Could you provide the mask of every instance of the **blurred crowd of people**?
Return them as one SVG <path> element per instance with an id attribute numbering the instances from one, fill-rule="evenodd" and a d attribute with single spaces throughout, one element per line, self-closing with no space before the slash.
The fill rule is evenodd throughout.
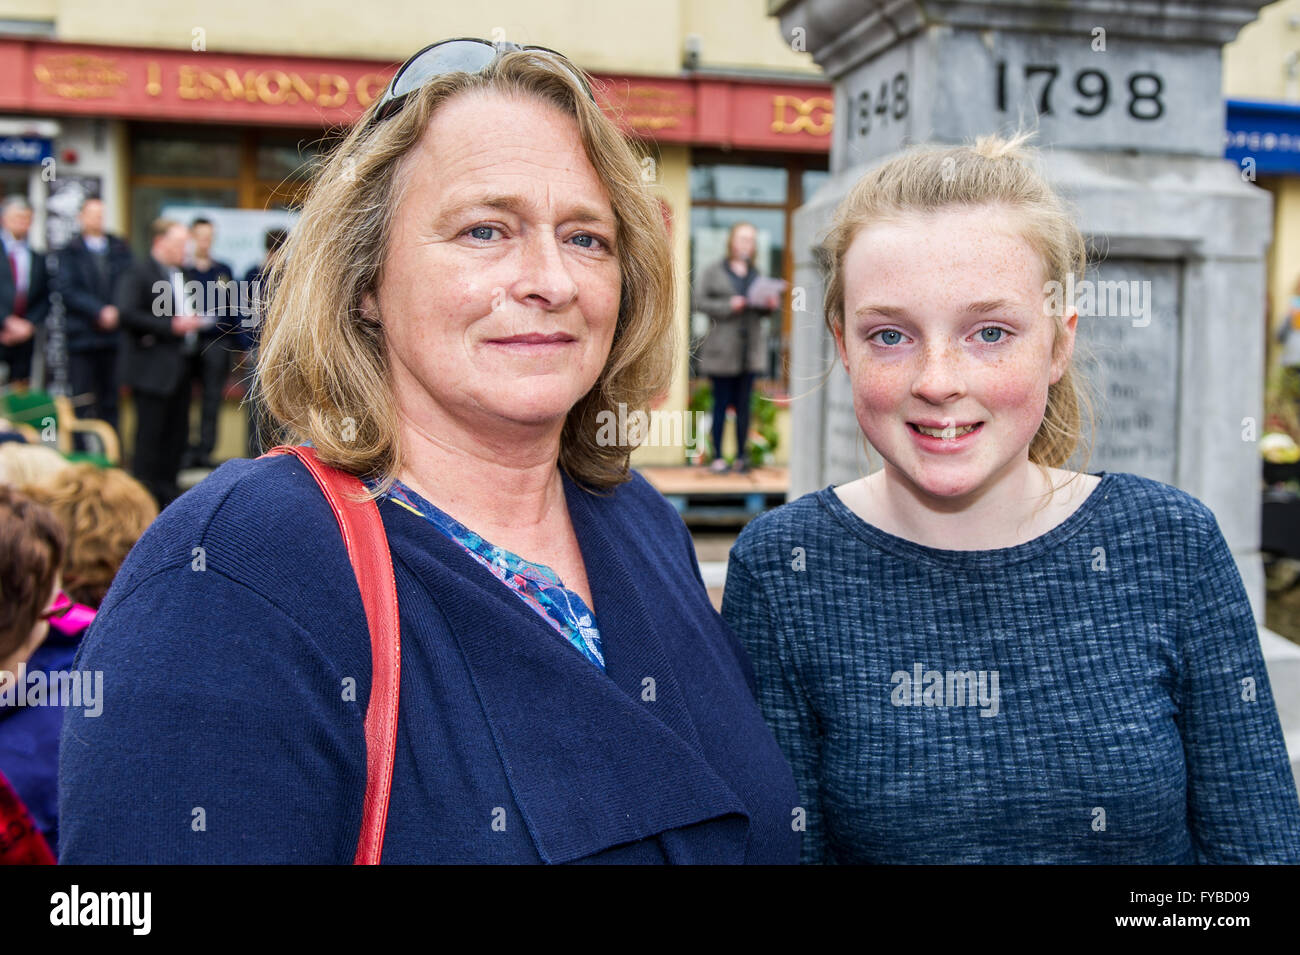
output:
<path id="1" fill-rule="evenodd" d="M 10 197 L 0 210 L 4 258 L 0 273 L 0 396 L 61 390 L 70 396 L 77 418 L 104 420 L 121 438 L 119 397 L 128 388 L 135 414 L 134 438 L 127 452 L 129 471 L 102 461 L 73 461 L 48 443 L 37 443 L 0 409 L 0 863 L 53 863 L 58 850 L 57 770 L 59 738 L 68 701 L 55 692 L 62 676 L 72 672 L 75 653 L 128 552 L 163 508 L 180 495 L 179 472 L 186 467 L 213 467 L 221 405 L 230 375 L 243 353 L 255 364 L 263 277 L 286 235 L 281 229 L 266 233 L 266 258 L 239 283 L 213 254 L 214 224 L 203 217 L 186 224 L 165 218 L 152 223 L 149 255 L 137 259 L 123 239 L 105 232 L 104 202 L 88 198 L 79 210 L 79 233 L 54 253 L 31 246 L 32 208 L 24 198 Z M 248 456 L 257 456 L 272 439 L 254 400 L 249 402 Z M 197 399 L 202 407 L 196 436 L 191 437 L 191 404 Z M 38 684 L 42 688 L 35 706 L 30 691 Z M 63 342 L 54 348 L 57 327 Z"/>
<path id="2" fill-rule="evenodd" d="M 119 397 L 124 386 L 130 391 L 135 413 L 134 440 L 128 450 L 130 472 L 151 492 L 160 510 L 179 495 L 178 474 L 187 467 L 211 468 L 227 381 L 241 354 L 249 355 L 244 367 L 251 368 L 257 345 L 260 303 L 271 258 L 287 237 L 283 229 L 271 229 L 265 236 L 266 258 L 237 282 L 229 266 L 213 257 L 214 224 L 202 217 L 187 224 L 163 218 L 152 223 L 149 255 L 136 259 L 124 239 L 106 232 L 103 200 L 85 199 L 78 216 L 79 233 L 52 254 L 31 247 L 32 208 L 22 196 L 6 198 L 0 218 L 6 260 L 0 268 L 0 385 L 7 389 L 50 388 L 56 381 L 45 347 L 55 314 L 60 316 L 66 364 L 62 373 L 78 417 L 103 420 L 120 433 Z M 257 456 L 269 439 L 266 424 L 250 400 L 247 454 Z M 191 437 L 191 406 L 197 396 L 201 409 L 197 434 Z"/>
<path id="3" fill-rule="evenodd" d="M 72 463 L 52 448 L 26 442 L 0 425 L 0 595 L 0 743 L 0 863 L 53 863 L 58 847 L 57 767 L 60 732 L 68 700 L 56 696 L 60 675 L 70 673 L 80 640 L 94 618 L 113 579 L 132 546 L 158 514 L 158 507 L 146 487 L 119 468 L 102 468 L 92 463 Z M 42 693 L 34 706 L 31 688 L 39 683 Z"/>

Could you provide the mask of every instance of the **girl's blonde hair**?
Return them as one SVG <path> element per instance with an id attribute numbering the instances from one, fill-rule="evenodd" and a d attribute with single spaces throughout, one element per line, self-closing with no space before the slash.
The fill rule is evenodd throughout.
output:
<path id="1" fill-rule="evenodd" d="M 640 161 L 616 126 L 579 84 L 572 67 L 536 50 L 506 53 L 481 73 L 449 73 L 426 82 L 391 118 L 371 124 L 377 100 L 333 152 L 314 183 L 299 220 L 269 273 L 267 307 L 253 386 L 278 423 L 276 439 L 283 443 L 311 442 L 321 460 L 359 476 L 377 479 L 372 497 L 387 491 L 403 465 L 382 325 L 362 315 L 362 297 L 378 288 L 395 210 L 402 198 L 401 163 L 423 136 L 433 114 L 452 97 L 469 91 L 489 91 L 551 104 L 575 120 L 587 157 L 608 193 L 618 228 L 616 243 L 622 283 L 619 313 L 609 357 L 594 387 L 569 411 L 562 432 L 559 463 L 575 480 L 600 490 L 629 480 L 628 459 L 634 445 L 598 439 L 598 414 L 643 409 L 669 386 L 676 349 L 674 263 L 661 206 L 643 185 Z"/>
<path id="2" fill-rule="evenodd" d="M 824 302 L 826 326 L 836 337 L 843 334 L 845 319 L 845 255 L 859 231 L 875 222 L 894 220 L 909 213 L 933 211 L 954 206 L 1001 205 L 1018 215 L 1022 236 L 1041 257 L 1047 282 L 1058 282 L 1057 289 L 1072 289 L 1083 277 L 1087 263 L 1086 244 L 1070 210 L 1035 167 L 1035 153 L 1027 144 L 1032 134 L 1022 131 L 1009 138 L 991 135 L 978 138 L 972 145 L 951 146 L 933 145 L 913 147 L 868 172 L 840 203 L 821 249 L 828 272 Z M 1090 396 L 1072 362 L 1058 381 L 1049 386 L 1045 416 L 1029 446 L 1030 462 L 1049 467 L 1062 467 L 1081 445 L 1084 413 L 1092 420 Z M 1052 310 L 1059 345 L 1065 315 L 1071 305 L 1058 294 L 1055 299 L 1065 307 Z"/>

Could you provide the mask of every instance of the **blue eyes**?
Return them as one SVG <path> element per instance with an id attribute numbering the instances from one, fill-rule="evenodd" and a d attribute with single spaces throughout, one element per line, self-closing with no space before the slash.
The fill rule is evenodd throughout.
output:
<path id="1" fill-rule="evenodd" d="M 578 233 L 573 236 L 571 240 L 577 247 L 589 250 L 598 250 L 608 248 L 608 244 L 603 239 L 588 233 Z M 463 234 L 475 240 L 485 242 L 493 241 L 494 235 L 503 231 L 497 227 L 486 225 L 477 225 L 466 230 Z"/>
<path id="2" fill-rule="evenodd" d="M 867 335 L 867 339 L 887 347 L 899 346 L 904 340 L 903 333 L 895 329 L 883 329 Z M 987 326 L 976 332 L 978 342 L 985 344 L 996 344 L 1001 342 L 1010 334 L 1007 330 L 997 326 Z"/>

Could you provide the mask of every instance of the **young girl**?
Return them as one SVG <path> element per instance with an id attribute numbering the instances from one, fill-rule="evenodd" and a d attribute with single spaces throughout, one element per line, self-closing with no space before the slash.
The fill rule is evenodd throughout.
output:
<path id="1" fill-rule="evenodd" d="M 732 550 L 722 612 L 752 656 L 762 708 L 795 772 L 802 801 L 791 817 L 804 832 L 803 861 L 853 863 L 1173 863 L 1300 862 L 1300 807 L 1251 612 L 1235 563 L 1209 509 L 1182 491 L 1135 475 L 1063 470 L 1079 443 L 1081 414 L 1070 367 L 1078 315 L 1050 291 L 1083 274 L 1086 247 L 1064 206 L 1036 171 L 1023 137 L 981 139 L 972 147 L 922 147 L 870 171 L 842 203 L 825 245 L 831 267 L 824 312 L 852 386 L 857 421 L 884 467 L 865 478 L 810 494 L 750 523 Z"/>

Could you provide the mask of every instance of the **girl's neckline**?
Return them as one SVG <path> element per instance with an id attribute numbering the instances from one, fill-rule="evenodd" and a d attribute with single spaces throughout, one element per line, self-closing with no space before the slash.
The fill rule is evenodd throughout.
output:
<path id="1" fill-rule="evenodd" d="M 1113 489 L 1116 477 L 1115 473 L 1102 471 L 1094 475 L 1100 478 L 1099 482 L 1073 512 L 1062 521 L 1036 538 L 1010 547 L 982 550 L 952 550 L 930 547 L 887 532 L 866 521 L 841 500 L 832 484 L 816 494 L 818 501 L 851 532 L 875 547 L 904 558 L 947 567 L 988 568 L 1018 563 L 1054 549 L 1085 527 L 1104 505 Z"/>

